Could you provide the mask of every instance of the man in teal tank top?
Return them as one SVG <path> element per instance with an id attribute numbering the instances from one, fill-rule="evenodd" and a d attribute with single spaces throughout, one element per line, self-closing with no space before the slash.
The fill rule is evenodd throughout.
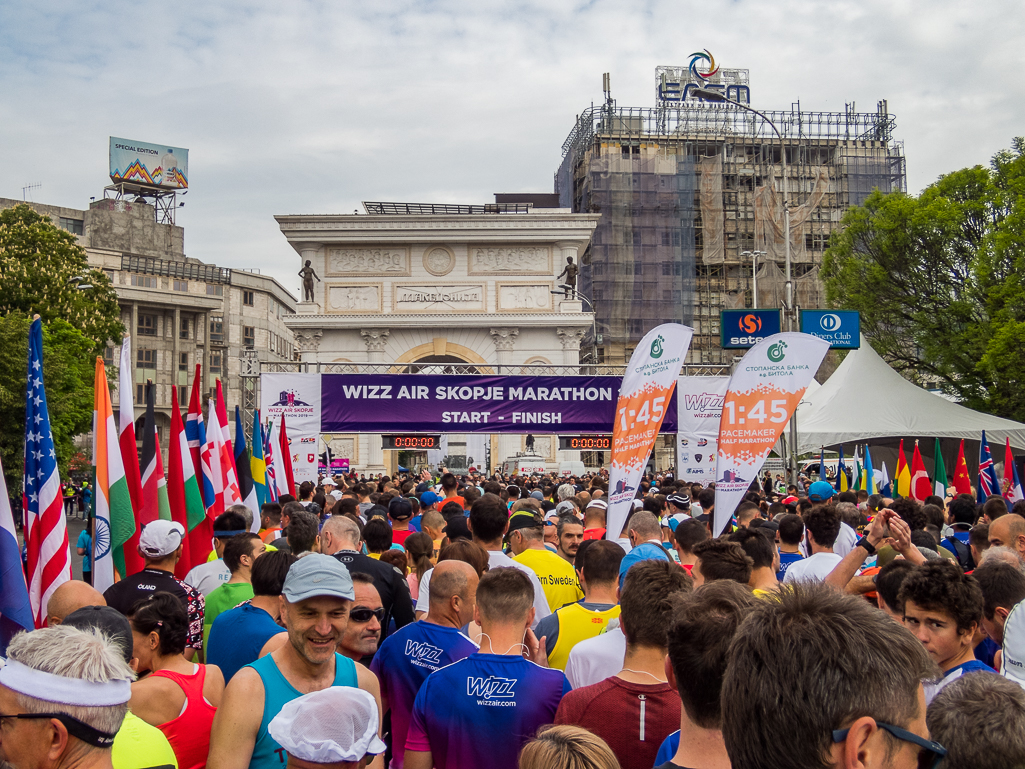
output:
<path id="1" fill-rule="evenodd" d="M 230 681 L 214 720 L 211 736 L 211 747 L 207 765 L 209 769 L 285 769 L 288 755 L 268 732 L 267 726 L 285 704 L 305 694 L 335 686 L 359 687 L 373 695 L 381 713 L 379 685 L 376 676 L 366 668 L 336 653 L 335 648 L 345 629 L 354 596 L 353 582 L 345 566 L 330 556 L 309 554 L 296 561 L 288 571 L 281 598 L 281 615 L 286 627 L 288 642 L 275 651 L 242 668 Z M 383 757 L 379 755 L 369 767 L 383 767 Z"/>

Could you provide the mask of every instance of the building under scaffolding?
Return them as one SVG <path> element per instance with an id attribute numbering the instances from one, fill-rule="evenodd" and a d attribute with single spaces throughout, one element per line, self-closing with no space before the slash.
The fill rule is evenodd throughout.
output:
<path id="1" fill-rule="evenodd" d="M 581 266 L 579 288 L 596 310 L 599 359 L 611 363 L 624 361 L 645 333 L 660 322 L 677 321 L 695 328 L 688 363 L 729 364 L 737 353 L 720 349 L 719 310 L 753 306 L 752 252 L 758 252 L 757 284 L 759 308 L 780 307 L 785 293 L 781 143 L 764 119 L 732 105 L 701 102 L 687 95 L 691 86 L 717 87 L 746 103 L 751 99 L 746 70 L 722 70 L 702 83 L 684 68 L 657 68 L 657 108 L 619 108 L 607 93 L 606 104 L 583 111 L 563 145 L 564 158 L 554 180 L 561 206 L 574 212 L 603 214 Z M 797 103 L 788 111 L 765 111 L 784 138 L 789 182 L 791 256 L 796 304 L 800 307 L 824 307 L 824 290 L 819 271 L 825 246 L 849 206 L 862 203 L 875 188 L 885 192 L 905 189 L 905 164 L 901 143 L 893 140 L 895 120 L 882 100 L 874 113 L 857 113 L 852 103 L 842 112 L 807 112 Z"/>

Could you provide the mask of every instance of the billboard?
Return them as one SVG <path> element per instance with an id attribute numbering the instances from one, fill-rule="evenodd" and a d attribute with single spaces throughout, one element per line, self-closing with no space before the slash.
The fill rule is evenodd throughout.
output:
<path id="1" fill-rule="evenodd" d="M 742 310 L 722 310 L 720 316 L 721 348 L 726 349 L 737 349 L 750 348 L 764 339 L 781 332 L 781 322 L 779 310 L 740 309 Z"/>
<path id="2" fill-rule="evenodd" d="M 152 144 L 114 137 L 110 137 L 109 160 L 109 174 L 114 183 L 131 183 L 158 188 L 173 189 L 188 189 L 188 150 L 163 144 Z"/>
<path id="3" fill-rule="evenodd" d="M 830 343 L 832 349 L 856 349 L 860 347 L 860 313 L 856 311 L 832 310 L 802 310 L 800 318 L 801 332 L 809 334 L 824 339 Z"/>

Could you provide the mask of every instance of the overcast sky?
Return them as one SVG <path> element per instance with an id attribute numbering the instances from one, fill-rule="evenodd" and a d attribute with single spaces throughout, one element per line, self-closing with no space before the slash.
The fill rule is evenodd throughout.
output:
<path id="1" fill-rule="evenodd" d="M 84 209 L 107 183 L 109 135 L 189 148 L 190 190 L 180 216 L 188 255 L 224 267 L 258 267 L 297 293 L 299 256 L 287 245 L 272 216 L 289 213 L 352 213 L 363 200 L 490 203 L 494 192 L 551 191 L 564 140 L 580 110 L 601 99 L 601 73 L 608 71 L 619 106 L 653 107 L 657 64 L 686 64 L 689 52 L 707 47 L 723 67 L 750 69 L 753 107 L 837 111 L 853 100 L 860 112 L 874 112 L 878 99 L 887 99 L 906 152 L 910 192 L 916 193 L 942 173 L 987 161 L 1025 130 L 1025 17 L 1020 0 L 906 2 L 902 0 L 559 2 L 442 0 L 438 2 L 264 2 L 139 2 L 60 0 L 32 3 L 15 0 L 0 4 L 0 197 L 21 198 L 23 185 L 41 183 L 29 196 L 35 201 Z"/>

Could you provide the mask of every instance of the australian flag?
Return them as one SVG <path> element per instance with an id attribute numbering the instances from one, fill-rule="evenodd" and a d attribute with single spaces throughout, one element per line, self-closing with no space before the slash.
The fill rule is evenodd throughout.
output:
<path id="1" fill-rule="evenodd" d="M 983 504 L 990 495 L 1001 495 L 1001 490 L 984 430 L 982 436 L 980 446 L 978 497 L 978 503 Z"/>

